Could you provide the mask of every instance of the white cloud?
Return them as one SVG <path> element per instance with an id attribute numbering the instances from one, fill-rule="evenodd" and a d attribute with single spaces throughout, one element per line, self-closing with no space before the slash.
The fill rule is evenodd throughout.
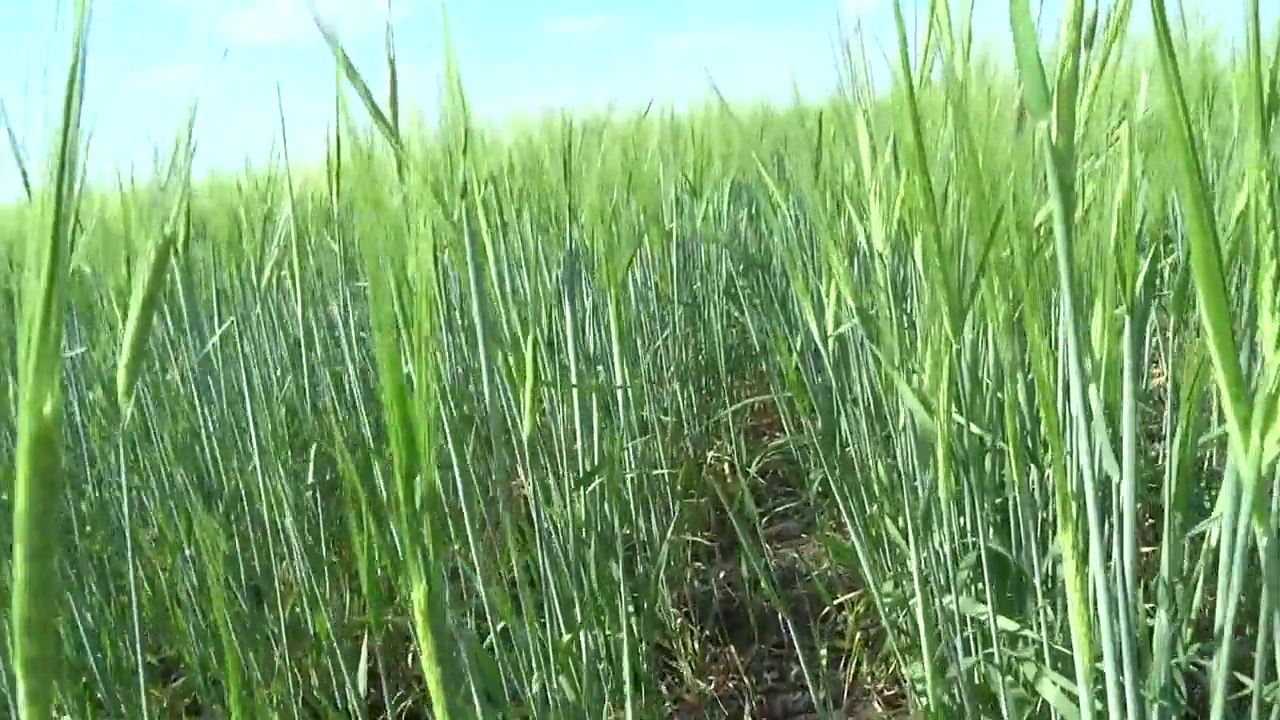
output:
<path id="1" fill-rule="evenodd" d="M 209 91 L 220 89 L 226 77 L 226 70 L 220 58 L 211 56 L 198 60 L 175 60 L 127 71 L 121 74 L 120 79 L 126 91 L 141 93 L 147 97 L 181 98 L 188 99 L 193 96 L 200 96 Z"/>
<path id="2" fill-rule="evenodd" d="M 621 25 L 622 17 L 615 14 L 589 14 L 591 15 L 567 16 L 554 18 L 544 23 L 543 28 L 545 32 L 553 34 L 592 34 Z"/>
<path id="3" fill-rule="evenodd" d="M 653 41 L 655 50 L 665 55 L 712 54 L 748 48 L 756 45 L 770 43 L 770 34 L 762 29 L 730 25 L 708 30 L 675 31 L 658 34 Z"/>
<path id="4" fill-rule="evenodd" d="M 662 33 L 654 37 L 654 45 L 655 49 L 665 54 L 676 53 L 683 53 L 705 45 L 716 38 L 716 33 L 704 31 L 679 31 Z"/>
<path id="5" fill-rule="evenodd" d="M 844 18 L 852 20 L 861 19 L 878 10 L 886 4 L 885 0 L 841 0 L 839 7 L 840 14 Z"/>
<path id="6" fill-rule="evenodd" d="M 205 73 L 196 64 L 179 62 L 160 65 L 145 69 L 127 72 L 124 79 L 127 83 L 151 87 L 170 87 L 179 86 L 190 87 L 197 84 L 204 79 Z"/>
<path id="7" fill-rule="evenodd" d="M 320 38 L 311 15 L 312 3 L 320 18 L 329 24 L 343 37 L 353 37 L 381 29 L 387 20 L 387 0 L 244 0 L 221 13 L 214 21 L 214 29 L 229 45 L 270 45 L 287 44 Z M 396 0 L 390 4 L 392 20 L 408 15 L 408 2 Z"/>

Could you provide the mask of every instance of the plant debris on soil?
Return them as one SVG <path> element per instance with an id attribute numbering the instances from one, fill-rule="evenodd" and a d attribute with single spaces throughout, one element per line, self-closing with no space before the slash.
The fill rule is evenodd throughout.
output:
<path id="1" fill-rule="evenodd" d="M 847 600 L 862 595 L 851 569 L 834 565 L 818 538 L 834 530 L 826 527 L 806 485 L 804 471 L 789 452 L 776 453 L 745 471 L 726 458 L 707 462 L 708 482 L 726 483 L 751 497 L 751 502 L 734 504 L 755 508 L 755 517 L 740 517 L 744 538 L 729 515 L 736 512 L 708 492 L 713 509 L 708 528 L 693 541 L 706 550 L 692 562 L 692 576 L 674 603 L 688 625 L 686 653 L 695 657 L 669 658 L 670 669 L 662 684 L 672 702 L 668 719 L 749 718 L 754 720 L 851 719 L 908 717 L 906 697 L 899 679 L 885 675 L 877 656 L 881 634 L 870 615 Z M 744 440 L 753 448 L 789 447 L 772 401 L 756 400 Z M 755 552 L 766 563 L 762 577 L 752 574 L 748 554 Z"/>

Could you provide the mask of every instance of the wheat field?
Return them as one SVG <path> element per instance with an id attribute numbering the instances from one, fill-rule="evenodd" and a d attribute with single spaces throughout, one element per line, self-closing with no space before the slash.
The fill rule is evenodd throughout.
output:
<path id="1" fill-rule="evenodd" d="M 872 87 L 868 49 L 849 34 L 838 94 L 793 106 L 732 104 L 714 94 L 694 109 L 558 115 L 512 128 L 474 119 L 451 53 L 441 116 L 427 120 L 400 105 L 392 29 L 384 68 L 354 68 L 336 29 L 315 23 L 332 50 L 338 79 L 324 166 L 291 162 L 286 126 L 276 155 L 240 175 L 193 177 L 197 110 L 153 177 L 88 188 L 81 102 L 92 48 L 80 0 L 57 144 L 50 159 L 13 155 L 28 180 L 26 199 L 0 211 L 0 523 L 3 592 L 11 597 L 0 658 L 0 703 L 11 717 L 30 718 L 1017 718 L 1280 718 L 1280 132 L 1280 39 L 1250 0 L 1241 44 L 1229 51 L 1189 31 L 1164 4 L 1067 2 L 1061 28 L 1036 28 L 1028 0 L 1012 0 L 998 43 L 979 44 L 963 3 L 931 2 L 920 39 L 897 17 L 892 87 Z M 1152 33 L 1129 33 L 1136 12 L 1151 10 Z"/>

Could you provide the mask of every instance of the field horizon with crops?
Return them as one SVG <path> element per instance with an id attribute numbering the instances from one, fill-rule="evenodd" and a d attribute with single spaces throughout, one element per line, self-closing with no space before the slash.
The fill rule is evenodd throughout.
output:
<path id="1" fill-rule="evenodd" d="M 932 718 L 1280 718 L 1280 162 L 1280 36 L 1249 0 L 1239 48 L 1191 32 L 1162 2 L 1066 3 L 1061 28 L 1037 28 L 1027 0 L 1010 0 L 1007 25 L 983 46 L 959 3 L 932 2 L 914 38 L 896 5 L 891 87 L 873 87 L 869 47 L 852 36 L 842 53 L 839 93 L 794 106 L 731 103 L 715 94 L 691 109 L 555 115 L 513 131 L 480 125 L 468 110 L 461 70 L 448 47 L 439 118 L 405 119 L 391 25 L 384 68 L 355 68 L 342 47 L 340 30 L 315 21 L 334 58 L 338 82 L 323 165 L 292 162 L 284 120 L 276 156 L 245 173 L 194 177 L 198 108 L 153 177 L 85 187 L 84 68 L 94 61 L 87 2 L 78 2 L 58 142 L 50 159 L 26 159 L 8 136 L 29 197 L 0 211 L 0 479 L 0 589 L 12 600 L 0 631 L 0 706 L 13 718 Z M 1131 36 L 1135 14 L 1150 8 L 1151 36 Z"/>

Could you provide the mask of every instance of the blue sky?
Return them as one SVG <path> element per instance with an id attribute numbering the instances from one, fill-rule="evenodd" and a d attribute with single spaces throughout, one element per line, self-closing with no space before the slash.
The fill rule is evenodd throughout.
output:
<path id="1" fill-rule="evenodd" d="M 680 102 L 706 93 L 708 76 L 730 97 L 789 97 L 793 80 L 810 96 L 834 86 L 837 20 L 862 22 L 871 36 L 892 47 L 892 0 L 652 0 L 644 3 L 621 0 L 453 0 L 448 14 L 469 98 L 478 112 L 491 118 L 553 106 L 590 106 L 613 102 L 643 104 L 651 98 Z M 87 118 L 92 131 L 91 176 L 110 177 L 116 167 L 149 168 L 153 147 L 170 145 L 192 97 L 200 98 L 198 163 L 203 167 L 238 168 L 247 157 L 264 159 L 279 131 L 275 88 L 280 84 L 292 153 L 312 160 L 320 153 L 332 106 L 333 66 L 307 12 L 307 0 L 96 0 L 91 28 Z M 7 0 L 0 4 L 0 96 L 27 152 L 39 154 L 54 123 L 69 37 L 67 0 Z M 409 102 L 430 112 L 435 103 L 441 58 L 438 0 L 392 0 L 403 91 Z M 381 93 L 385 85 L 381 56 L 387 0 L 314 0 L 320 12 L 339 32 L 357 64 Z M 976 13 L 1000 33 L 1007 27 L 1007 0 L 976 0 Z M 1215 19 L 1237 25 L 1244 0 L 1190 0 L 1213 10 Z M 0 158 L 0 202 L 19 193 L 17 174 L 6 148 Z M 1145 23 L 1146 1 L 1136 0 L 1137 13 Z M 909 21 L 917 0 L 903 0 Z"/>

